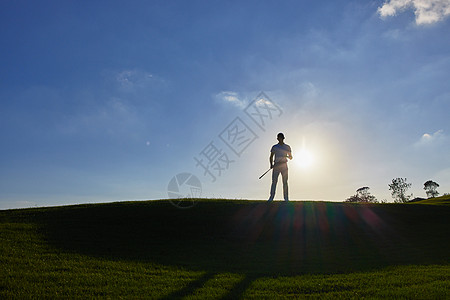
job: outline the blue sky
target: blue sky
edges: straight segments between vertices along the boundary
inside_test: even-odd
[[[278,132],[284,132],[295,158],[290,162],[290,197],[294,200],[344,200],[366,185],[378,199],[392,201],[387,185],[395,177],[405,177],[413,185],[409,192],[424,198],[423,183],[430,179],[440,184],[440,194],[450,192],[450,122],[448,116],[450,105],[450,3],[445,0],[337,1],[95,1],[87,3],[76,1],[6,1],[0,2],[0,209],[80,203],[168,198],[168,183],[175,175],[186,172],[195,175],[202,182],[202,196],[243,199],[267,199],[270,186],[270,175],[257,179],[268,167],[269,152]],[[237,156],[223,140],[236,118],[254,133],[254,140]],[[261,128],[243,111],[260,93],[280,110]],[[230,164],[214,180],[196,163],[211,143]],[[282,199],[280,187],[276,198]]]

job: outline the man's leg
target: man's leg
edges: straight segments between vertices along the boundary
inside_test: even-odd
[[[284,199],[285,201],[289,201],[288,190],[288,169],[286,166],[286,168],[282,170],[281,175],[282,173],[283,189]]]
[[[276,187],[278,179],[280,172],[280,170],[275,168],[273,168],[272,177],[272,183],[271,187],[270,196],[268,200],[269,202],[273,201],[273,200],[275,196],[276,191]]]

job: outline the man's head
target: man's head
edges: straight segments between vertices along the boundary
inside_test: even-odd
[[[285,138],[283,133],[279,133],[278,132],[277,139],[280,143],[284,143],[283,142]]]

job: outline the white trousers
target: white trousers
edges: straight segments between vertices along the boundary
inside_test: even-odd
[[[282,163],[274,166],[272,174],[272,182],[269,201],[273,201],[274,197],[275,197],[276,189],[277,184],[280,172],[282,176],[283,188],[284,201],[289,201],[288,192],[288,170],[287,163]]]

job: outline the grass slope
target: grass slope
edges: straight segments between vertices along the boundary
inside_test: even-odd
[[[366,205],[318,202],[269,203],[256,201],[200,200],[192,209],[177,209],[168,201],[135,202],[0,211],[0,270],[0,298],[29,298],[33,297],[66,298],[107,297],[154,298],[238,298],[262,298],[303,296],[323,298],[348,297],[405,297],[444,298],[450,289],[449,240],[450,227],[448,221],[450,207],[438,205],[404,205],[398,204]]]
[[[450,195],[444,195],[444,196],[426,199],[418,201],[411,203],[412,204],[419,204],[438,205],[450,205]]]

